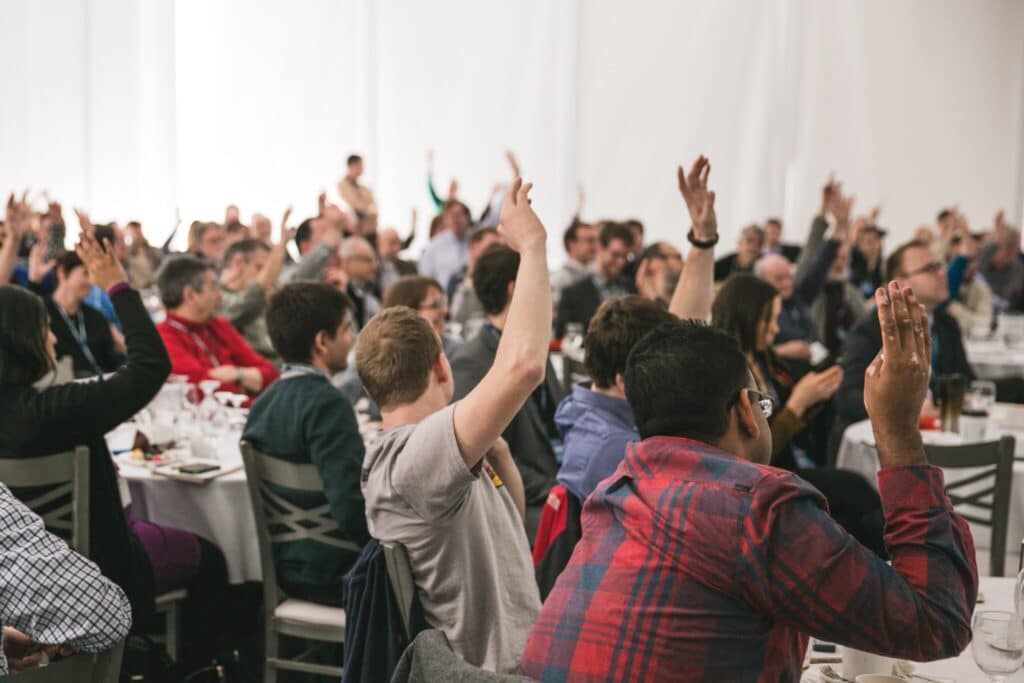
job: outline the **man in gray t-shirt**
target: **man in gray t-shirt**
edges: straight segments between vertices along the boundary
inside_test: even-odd
[[[540,610],[540,600],[523,523],[509,490],[488,460],[495,456],[490,453],[470,470],[462,458],[455,435],[452,405],[415,424],[406,424],[387,431],[365,456],[362,490],[366,499],[368,528],[375,539],[402,542],[408,552],[420,598],[430,625],[445,631],[455,650],[470,662],[492,671],[514,672],[527,634]],[[511,457],[503,440],[499,440],[497,457]]]
[[[523,523],[525,504],[522,479],[505,442],[499,437],[544,378],[552,313],[544,228],[530,207],[527,187],[517,178],[502,205],[500,232],[521,257],[506,324],[490,371],[462,400],[450,405],[454,392],[452,372],[435,331],[412,308],[386,308],[365,326],[356,345],[356,365],[362,383],[381,411],[384,434],[365,456],[361,482],[371,536],[383,542],[400,542],[408,551],[417,592],[429,624],[444,631],[456,652],[472,665],[503,673],[516,671],[528,632],[541,608]]]

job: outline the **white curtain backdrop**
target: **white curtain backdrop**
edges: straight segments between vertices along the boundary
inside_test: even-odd
[[[879,202],[894,243],[956,201],[980,228],[1001,207],[1019,224],[1024,200],[1024,3],[1008,0],[842,0],[703,1],[527,0],[513,4],[496,0],[300,0],[5,0],[0,6],[0,188],[46,188],[67,206],[85,206],[97,220],[140,218],[156,241],[169,234],[177,220],[220,218],[227,203],[277,217],[292,202],[298,219],[312,213],[320,189],[332,191],[350,151],[366,155],[368,183],[376,190],[383,223],[408,230],[410,209],[419,209],[420,245],[430,217],[423,155],[434,148],[437,185],[442,188],[455,176],[463,198],[478,212],[495,182],[509,180],[504,150],[516,150],[527,178],[536,182],[535,205],[552,233],[552,261],[561,259],[560,235],[574,207],[577,182],[587,190],[585,217],[640,217],[652,238],[681,242],[687,219],[674,184],[674,166],[704,152],[711,157],[725,251],[744,224],[781,214],[790,240],[800,240],[816,207],[821,183],[833,169],[857,195],[862,211]]]

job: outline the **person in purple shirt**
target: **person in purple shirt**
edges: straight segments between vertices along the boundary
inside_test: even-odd
[[[623,376],[627,357],[632,348],[643,336],[663,323],[675,320],[673,315],[659,304],[636,295],[606,301],[592,319],[584,340],[585,366],[592,381],[575,385],[571,394],[560,403],[555,415],[555,423],[564,442],[563,461],[556,478],[581,504],[605,477],[611,475],[623,458],[627,443],[639,440],[632,411],[625,398]]]

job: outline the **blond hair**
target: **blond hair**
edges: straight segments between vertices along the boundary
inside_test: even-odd
[[[403,306],[395,306],[381,311],[361,331],[356,344],[355,361],[360,380],[370,396],[382,409],[396,407],[414,402],[427,390],[431,370],[442,352],[441,341],[434,329],[413,309]]]

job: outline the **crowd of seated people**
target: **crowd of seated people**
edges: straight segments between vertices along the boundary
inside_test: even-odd
[[[531,208],[523,180],[497,184],[478,221],[453,184],[445,198],[428,182],[438,212],[418,261],[395,228],[380,228],[374,193],[362,182],[364,159],[351,155],[335,203],[320,195],[317,212],[292,227],[286,211],[276,241],[270,219],[255,213],[247,226],[233,204],[222,220],[192,222],[184,255],[149,245],[139,223],[95,225],[79,211],[80,246],[65,250],[60,204],[34,214],[24,198],[10,197],[0,236],[0,295],[0,458],[30,458],[90,446],[92,562],[126,597],[135,625],[151,620],[155,593],[189,586],[186,626],[197,657],[222,647],[221,624],[203,609],[227,582],[223,554],[205,538],[127,518],[104,434],[145,407],[171,373],[248,397],[244,438],[275,459],[316,466],[323,493],[275,492],[305,510],[323,505],[337,524],[329,546],[308,538],[274,546],[273,563],[284,595],[344,608],[346,576],[370,539],[405,546],[426,625],[443,631],[455,653],[473,666],[556,681],[586,676],[630,680],[723,679],[789,680],[798,673],[809,635],[894,656],[927,659],[952,656],[965,645],[978,577],[970,531],[943,494],[941,473],[926,463],[916,422],[936,409],[928,394],[930,373],[974,376],[963,347],[966,333],[993,325],[994,312],[1024,305],[1024,270],[1017,232],[999,215],[990,232],[971,232],[958,208],[943,210],[935,227],[885,254],[878,210],[859,217],[839,182],[829,179],[803,245],[785,243],[779,218],[742,229],[735,253],[714,259],[719,234],[706,157],[676,175],[689,230],[677,240],[644,243],[644,225],[636,220],[584,220],[582,202],[562,237],[564,265],[549,272],[548,231]],[[835,452],[847,424],[871,419],[882,465],[877,489],[856,473],[835,469]],[[559,378],[549,350],[578,334],[588,381],[570,386]],[[924,509],[944,520],[942,536],[919,539]],[[356,410],[381,420],[380,434],[365,444]],[[137,289],[154,289],[162,306],[155,325]],[[85,382],[61,383],[53,369],[62,356]],[[1000,381],[1000,400],[1021,400],[1020,381]],[[707,658],[708,652],[742,644],[747,658]],[[73,629],[61,644],[86,648]]]

